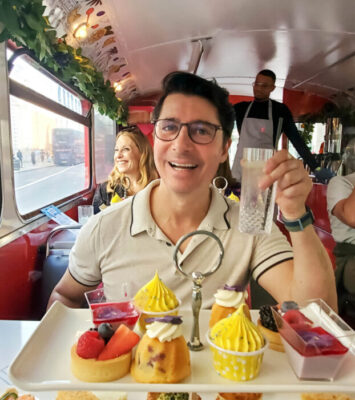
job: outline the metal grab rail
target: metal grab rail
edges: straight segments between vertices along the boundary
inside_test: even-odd
[[[54,228],[49,234],[47,238],[46,245],[46,257],[48,257],[50,249],[49,242],[50,244],[50,239],[56,234],[61,231],[65,230],[76,229],[80,229],[82,226],[82,224],[77,224],[75,225],[60,225]]]

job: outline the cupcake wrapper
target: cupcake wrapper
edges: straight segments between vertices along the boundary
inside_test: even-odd
[[[206,338],[210,346],[213,357],[213,364],[214,368],[218,374],[228,379],[236,381],[247,381],[256,378],[259,373],[263,358],[264,352],[268,347],[269,343],[265,338],[265,343],[262,349],[251,352],[236,352],[238,351],[225,350],[217,346],[212,342],[208,332],[207,331]]]
[[[238,356],[226,353],[216,349],[211,346],[211,350],[213,355],[213,365],[217,373],[222,376],[228,379],[238,381],[245,381],[253,379],[259,374],[259,372],[263,357],[263,353],[258,355],[248,356]]]

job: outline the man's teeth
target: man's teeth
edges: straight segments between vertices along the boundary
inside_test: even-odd
[[[181,164],[170,162],[169,163],[173,168],[182,169],[193,169],[197,167],[197,165],[193,164]]]

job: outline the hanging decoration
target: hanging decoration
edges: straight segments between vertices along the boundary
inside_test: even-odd
[[[56,0],[46,0],[47,8],[42,4],[42,0],[0,0],[0,42],[10,39],[18,46],[27,47],[39,61],[43,65],[64,82],[75,86],[91,101],[96,105],[100,113],[106,115],[119,124],[127,125],[128,108],[124,101],[116,96],[116,92],[108,78],[109,75],[113,76],[126,65],[125,59],[118,55],[118,51],[110,24],[103,9],[97,10],[93,7],[101,7],[101,1],[86,0],[82,1],[70,0],[64,2]],[[91,61],[94,54],[96,61]]]

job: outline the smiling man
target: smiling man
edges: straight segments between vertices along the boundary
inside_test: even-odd
[[[299,301],[316,297],[323,298],[331,307],[336,308],[336,295],[332,265],[311,224],[289,232],[294,246],[292,250],[284,235],[273,225],[272,234],[256,236],[240,233],[238,229],[239,204],[223,196],[210,184],[218,168],[227,158],[234,121],[234,111],[228,100],[228,92],[215,83],[185,72],[174,72],[163,80],[163,93],[153,113],[155,127],[154,158],[160,177],[131,198],[112,206],[95,216],[83,227],[71,252],[68,270],[52,293],[50,304],[56,299],[70,306],[80,306],[84,292],[103,282],[106,297],[110,300],[114,299],[124,281],[132,282],[138,289],[147,283],[157,270],[161,279],[182,300],[182,308],[191,307],[191,282],[175,270],[173,259],[174,247],[180,237],[196,230],[204,230],[214,233],[224,245],[224,256],[220,268],[203,281],[203,308],[210,308],[214,301],[213,294],[224,285],[245,287],[252,275],[277,301],[292,300]],[[277,181],[278,185],[277,201],[286,219],[292,222],[298,221],[307,214],[305,203],[312,184],[300,161],[290,158],[284,149],[276,154],[267,162],[265,178],[260,184],[265,188]],[[185,273],[190,274],[194,271],[207,272],[214,267],[219,256],[219,251],[214,241],[205,235],[192,236],[180,246],[179,261]]]
[[[234,105],[235,112],[238,131],[240,136],[236,154],[233,164],[232,171],[234,177],[240,182],[241,180],[241,171],[240,162],[245,147],[269,148],[267,149],[277,148],[277,133],[279,118],[282,118],[282,126],[281,133],[285,133],[297,151],[309,167],[314,171],[318,166],[317,162],[304,142],[296,127],[291,113],[287,106],[269,98],[275,87],[276,76],[273,71],[265,69],[258,73],[253,84],[254,101],[250,102],[241,102]]]

